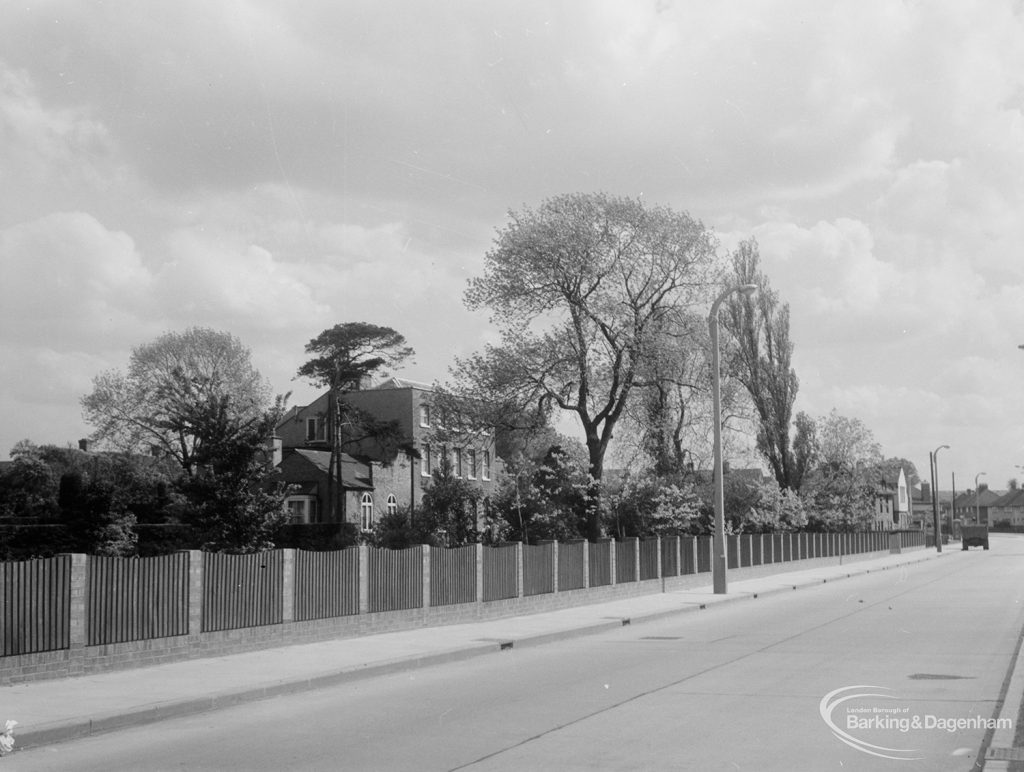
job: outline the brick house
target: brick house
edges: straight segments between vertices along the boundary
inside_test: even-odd
[[[481,516],[496,488],[495,478],[502,465],[495,456],[494,431],[460,431],[441,425],[433,409],[433,390],[431,385],[397,378],[390,378],[374,386],[346,393],[343,399],[381,421],[395,421],[404,440],[404,450],[389,451],[373,440],[353,441],[345,446],[342,479],[344,521],[369,529],[379,513],[421,504],[425,486],[443,456],[450,460],[454,474],[467,480],[480,489],[482,506],[476,515]],[[326,490],[330,448],[327,419],[329,395],[325,392],[308,405],[293,407],[275,428],[282,451],[281,470],[285,480],[304,487],[287,502],[297,518],[307,522],[322,522],[327,513]]]
[[[1010,490],[1010,491],[989,504],[988,509],[989,521],[991,526],[1008,525],[1018,527],[1024,527],[1024,489]]]

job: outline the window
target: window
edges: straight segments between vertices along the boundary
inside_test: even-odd
[[[298,524],[317,522],[317,501],[314,496],[304,495],[287,497],[285,501],[285,506],[289,514],[290,522]]]
[[[431,413],[430,405],[424,404],[420,404],[420,427],[430,427]]]
[[[425,444],[422,449],[421,458],[421,476],[428,477],[431,475],[431,447],[429,444]]]
[[[361,528],[365,531],[371,530],[373,526],[373,500],[370,493],[363,493],[361,500]]]
[[[482,474],[482,479],[486,480],[490,480],[490,452],[486,450],[483,451]]]
[[[461,448],[455,448],[453,451],[453,469],[456,477],[463,477],[463,457]]]
[[[324,417],[306,418],[306,441],[324,441],[326,438],[326,423]]]
[[[397,513],[398,507],[397,500],[394,494],[389,494],[387,499],[386,508],[388,514],[393,515]]]
[[[477,468],[476,451],[472,449],[467,451],[468,477],[471,479],[476,479],[477,475]]]

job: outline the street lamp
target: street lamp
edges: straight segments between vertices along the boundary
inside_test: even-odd
[[[712,351],[713,407],[714,450],[713,455],[714,520],[712,567],[713,581],[713,593],[718,594],[725,594],[727,590],[726,573],[727,566],[724,513],[723,461],[722,456],[721,415],[718,315],[721,303],[733,293],[740,293],[748,297],[758,290],[756,284],[745,284],[726,289],[713,302],[708,319]]]
[[[980,477],[987,474],[986,472],[980,472],[975,477],[975,524],[980,524],[980,515],[979,496],[978,481]]]
[[[938,475],[937,460],[938,452],[942,449],[949,449],[949,446],[944,444],[936,448],[930,455],[930,459],[932,479],[933,524],[935,535],[937,552],[942,553],[942,548],[941,529],[940,529],[938,505]]]

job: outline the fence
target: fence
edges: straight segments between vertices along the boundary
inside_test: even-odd
[[[318,631],[324,637],[371,631],[376,620],[402,620],[409,626],[431,618],[442,621],[489,614],[488,609],[559,607],[660,589],[664,581],[700,583],[698,574],[710,572],[713,540],[705,536],[497,546],[472,545],[448,550],[421,546],[400,550],[355,547],[328,553],[281,549],[246,555],[185,552],[150,558],[116,558],[75,555],[0,564],[0,639],[4,666],[0,682],[68,674],[69,662],[95,651],[130,664],[142,653],[159,658],[161,646],[176,658],[190,657],[189,645],[219,654],[216,646],[281,644],[282,636],[295,634],[296,642]],[[727,565],[741,572],[807,559],[841,560],[846,556],[925,547],[925,534],[919,531],[834,534],[770,534],[729,536]],[[39,654],[43,659],[19,661]]]

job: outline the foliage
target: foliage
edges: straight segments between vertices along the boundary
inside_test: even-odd
[[[614,534],[615,538],[683,535],[697,532],[700,502],[691,485],[679,487],[650,474],[643,474],[636,476],[627,476],[619,490],[606,496],[606,519],[609,533]]]
[[[738,285],[753,284],[758,285],[758,291],[753,297],[736,293],[728,297],[723,323],[732,334],[735,342],[730,359],[730,370],[744,385],[753,403],[758,419],[757,449],[765,459],[780,486],[798,490],[802,482],[802,471],[796,463],[790,437],[792,410],[799,384],[791,362],[793,346],[789,336],[789,305],[784,303],[780,306],[777,293],[771,289],[768,279],[759,269],[760,257],[756,240],[751,239],[741,243],[733,255],[734,284]]]
[[[425,487],[421,505],[415,513],[415,530],[429,539],[423,542],[434,546],[455,547],[476,542],[478,535],[476,511],[482,495],[480,489],[462,478],[456,476],[450,459],[443,456]]]
[[[150,343],[136,347],[131,354],[127,373],[107,371],[94,378],[92,392],[81,400],[86,421],[95,427],[94,439],[104,441],[123,451],[148,454],[153,449],[173,457],[188,475],[195,475],[197,457],[203,454],[203,445],[209,438],[210,427],[203,421],[219,411],[231,419],[218,425],[244,431],[259,421],[270,399],[269,385],[252,366],[250,350],[231,334],[193,326],[181,333],[167,333]]]
[[[880,463],[883,459],[880,447],[875,440],[872,432],[860,419],[841,416],[834,407],[828,416],[817,419],[818,457],[819,467],[832,474],[848,473],[860,466]]]
[[[512,540],[528,543],[540,540],[561,540],[578,539],[586,532],[588,501],[592,482],[587,470],[586,451],[577,443],[561,438],[565,442],[550,446],[538,457],[536,448],[530,456],[518,456],[506,469],[506,474],[499,479],[489,515],[489,531],[493,541]]]
[[[209,433],[212,439],[203,445],[196,462],[201,472],[183,482],[183,491],[189,502],[187,519],[200,535],[203,549],[209,551],[255,552],[274,547],[275,534],[288,518],[284,502],[288,492],[287,486],[274,480],[277,471],[270,468],[265,442],[283,412],[283,401],[280,397],[274,408],[265,412],[258,422],[239,427],[232,416],[211,406],[214,414],[206,418],[213,429]]]
[[[701,299],[715,267],[714,241],[708,230],[687,215],[638,201],[599,194],[575,194],[548,199],[538,209],[513,212],[485,258],[485,274],[471,280],[464,301],[471,310],[490,308],[502,341],[456,363],[453,371],[459,396],[497,403],[507,415],[549,414],[557,410],[573,414],[583,429],[592,484],[587,530],[592,539],[600,535],[597,495],[607,448],[636,383],[640,366],[651,350],[651,342],[664,317]]]
[[[58,493],[59,477],[54,471],[40,456],[35,446],[27,447],[20,442],[21,450],[12,451],[13,461],[0,471],[0,517],[51,518],[58,513]]]
[[[744,527],[745,531],[757,533],[799,531],[807,527],[808,519],[805,503],[798,492],[787,488],[781,488],[773,481],[758,486],[758,502],[749,510]]]
[[[359,322],[338,324],[322,332],[305,346],[305,353],[314,355],[300,367],[297,374],[328,390],[327,432],[330,439],[331,455],[329,466],[327,493],[329,519],[336,520],[340,511],[342,451],[346,446],[372,440],[388,452],[396,452],[405,440],[396,421],[380,421],[366,411],[359,410],[344,399],[344,393],[359,389],[363,382],[386,367],[397,367],[414,355],[413,349],[407,346],[404,337],[391,328]]]
[[[375,520],[372,532],[368,540],[372,546],[391,549],[403,549],[422,544],[437,544],[439,540],[431,528],[432,524],[425,518],[417,518],[408,507],[400,507],[393,512],[387,512]]]
[[[119,490],[109,480],[92,479],[83,487],[65,512],[70,531],[75,541],[75,550],[89,554],[116,557],[135,555],[138,539],[136,531],[137,518],[129,509]]]

